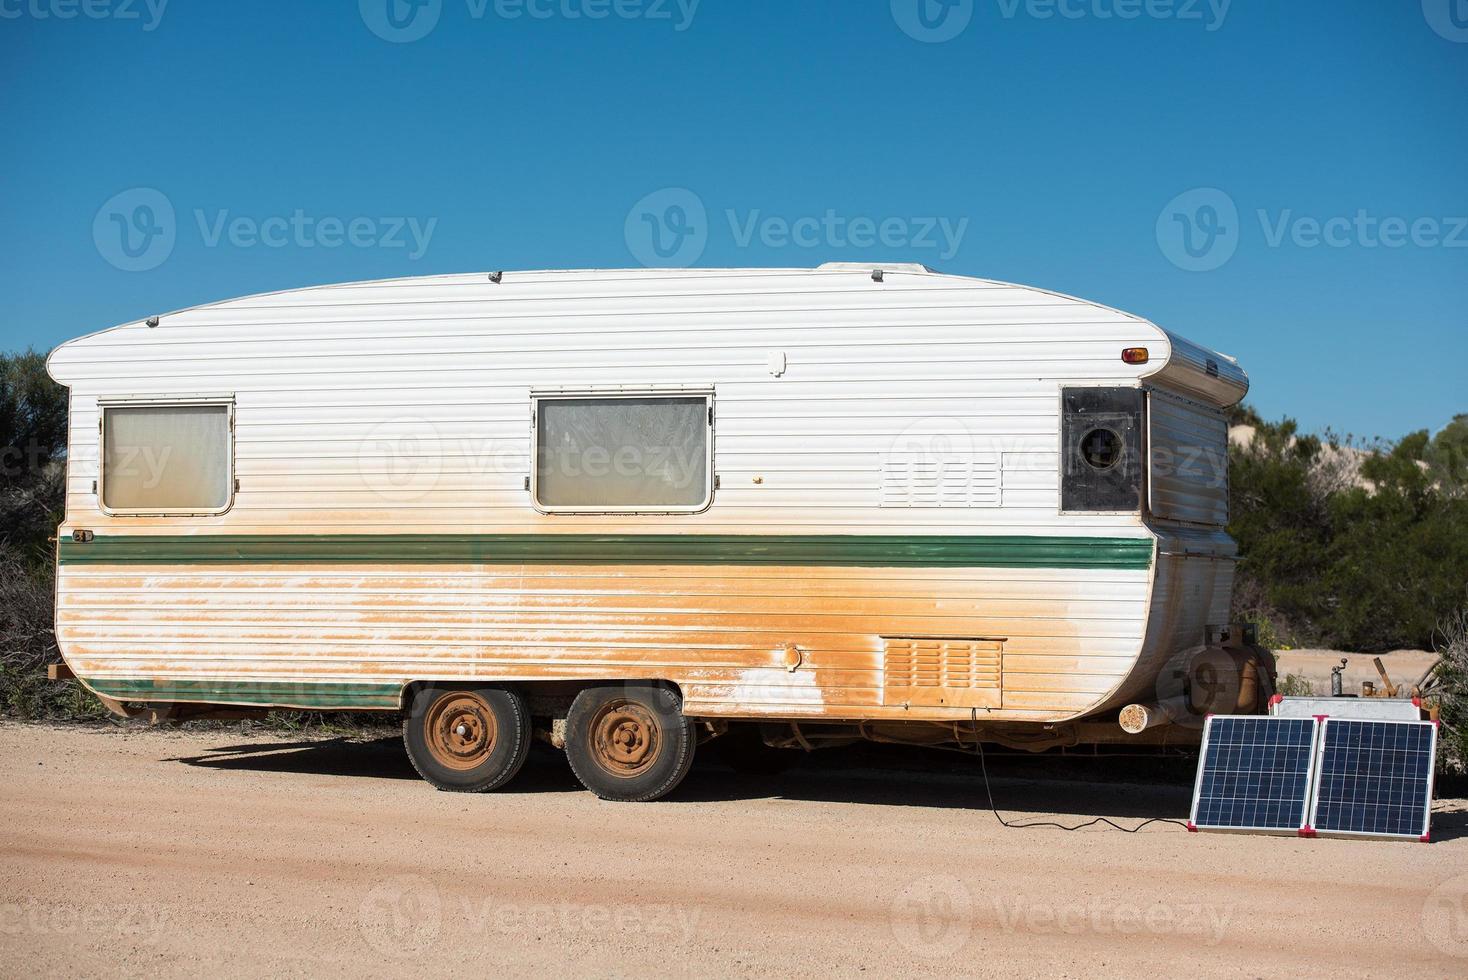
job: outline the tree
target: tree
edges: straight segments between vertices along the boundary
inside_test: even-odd
[[[64,464],[68,419],[67,391],[48,377],[44,356],[33,351],[0,356],[0,545],[29,564],[49,561],[48,540],[63,516]]]
[[[46,371],[44,356],[34,351],[0,356],[0,453],[0,490],[34,480],[47,464],[63,456],[66,446],[68,410],[66,390],[52,381]]]
[[[1331,646],[1366,652],[1430,645],[1436,623],[1461,605],[1468,576],[1468,496],[1447,491],[1447,480],[1430,459],[1453,461],[1457,438],[1468,437],[1468,425],[1451,425],[1434,440],[1425,430],[1367,451],[1348,443],[1344,449],[1360,455],[1359,479],[1319,479],[1319,471],[1341,459],[1341,445],[1326,451],[1319,439],[1299,435],[1294,421],[1267,424],[1246,408],[1235,413],[1257,425],[1253,444],[1230,451],[1231,530],[1244,557],[1237,574],[1236,615],[1269,626],[1278,642]]]
[[[1428,465],[1433,478],[1439,482],[1444,491],[1455,494],[1461,494],[1468,490],[1468,414],[1459,414],[1425,446],[1422,458]]]
[[[48,684],[44,667],[59,660],[53,632],[52,554],[50,540],[63,514],[68,407],[66,390],[49,379],[42,354],[31,352],[0,356],[0,711],[28,716],[58,717],[96,713],[96,702],[74,685]]]

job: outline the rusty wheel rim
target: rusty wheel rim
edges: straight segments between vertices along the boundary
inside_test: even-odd
[[[646,771],[657,761],[661,746],[660,730],[653,714],[637,702],[619,700],[600,708],[591,725],[593,756],[598,765],[610,774],[620,777],[633,777]]]
[[[436,762],[455,771],[471,770],[482,764],[495,748],[497,729],[492,710],[482,697],[471,692],[451,692],[440,696],[429,708],[424,717],[425,740],[430,753]]]

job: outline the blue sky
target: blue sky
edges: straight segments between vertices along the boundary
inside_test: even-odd
[[[1468,0],[406,0],[250,0],[0,0],[0,129],[6,136],[0,348],[41,347],[140,316],[248,293],[326,282],[460,271],[667,264],[812,266],[830,260],[901,260],[1064,291],[1134,312],[1240,358],[1254,379],[1253,403],[1268,416],[1294,415],[1306,426],[1392,437],[1468,412]]]

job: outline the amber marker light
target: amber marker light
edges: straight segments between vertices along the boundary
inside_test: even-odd
[[[1147,348],[1138,347],[1125,349],[1122,353],[1122,360],[1128,364],[1139,365],[1148,363],[1150,358],[1149,352]]]

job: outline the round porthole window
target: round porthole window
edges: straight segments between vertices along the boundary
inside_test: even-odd
[[[1088,432],[1081,440],[1080,449],[1082,457],[1088,465],[1098,470],[1108,470],[1114,468],[1121,460],[1125,451],[1124,443],[1120,435],[1111,429],[1097,428]]]

